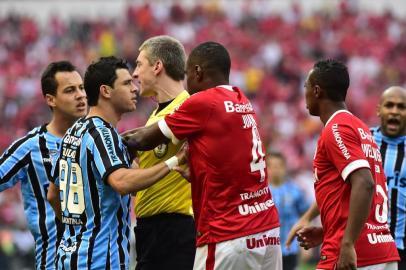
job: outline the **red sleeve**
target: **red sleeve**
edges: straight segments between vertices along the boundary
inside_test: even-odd
[[[344,180],[354,171],[360,168],[370,168],[369,162],[368,162],[362,149],[361,142],[358,132],[349,124],[345,123],[333,123],[326,128],[324,136],[325,146],[327,157],[332,161]]]
[[[186,138],[194,135],[198,133],[204,129],[209,118],[212,112],[214,101],[211,101],[209,97],[203,92],[193,95],[184,102],[174,113],[170,114],[165,117],[164,122],[160,122],[159,126],[162,132],[175,143],[178,140],[182,140]]]

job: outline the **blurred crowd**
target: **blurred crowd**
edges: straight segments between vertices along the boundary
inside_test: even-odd
[[[169,8],[162,4],[131,5],[120,18],[110,19],[101,18],[90,20],[86,16],[65,21],[53,16],[46,25],[40,25],[35,18],[11,14],[0,18],[0,151],[4,150],[13,140],[25,134],[28,130],[49,119],[49,108],[44,104],[40,89],[40,75],[44,67],[51,61],[69,59],[83,72],[90,62],[100,56],[117,55],[126,58],[132,66],[138,54],[138,48],[142,41],[154,35],[166,34],[176,37],[184,44],[187,52],[198,43],[209,40],[219,41],[229,49],[232,59],[231,83],[245,89],[261,119],[262,131],[268,149],[282,151],[287,158],[290,171],[293,177],[307,189],[310,197],[312,188],[311,165],[317,135],[321,128],[319,120],[308,116],[303,96],[303,85],[306,74],[316,59],[325,58],[337,58],[347,63],[351,78],[350,94],[347,99],[351,111],[371,125],[377,124],[375,108],[382,90],[391,85],[406,85],[406,61],[406,20],[394,17],[390,13],[375,15],[359,11],[356,7],[343,2],[332,12],[318,12],[305,16],[298,5],[293,5],[289,12],[280,15],[253,12],[252,2],[248,1],[240,10],[226,9],[216,4],[197,4],[188,9],[173,3]],[[23,217],[22,208],[15,214],[16,205],[21,204],[17,188],[12,191],[0,194],[0,228],[16,227],[20,229]],[[120,130],[143,125],[154,104],[148,100],[141,100],[135,113],[129,114],[121,123]],[[7,248],[7,240],[14,238],[0,230],[0,256]]]

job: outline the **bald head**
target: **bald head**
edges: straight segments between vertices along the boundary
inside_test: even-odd
[[[404,99],[406,99],[406,89],[402,87],[398,86],[394,86],[390,87],[385,90],[384,91],[381,96],[380,103],[381,105],[383,101],[388,98],[391,97],[395,96]]]
[[[378,115],[381,120],[381,128],[383,134],[389,137],[397,137],[406,135],[406,89],[399,86],[393,86],[383,91],[378,108]]]

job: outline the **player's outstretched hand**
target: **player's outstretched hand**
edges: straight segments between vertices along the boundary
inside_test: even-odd
[[[311,227],[307,227],[303,228],[297,232],[297,236],[299,244],[306,250],[320,245],[322,243],[323,239],[323,229],[322,227],[310,226]]]
[[[182,165],[187,163],[188,159],[188,144],[186,143],[185,142],[177,153],[176,156],[178,159],[178,165]]]
[[[181,174],[183,178],[185,178],[187,181],[191,181],[189,180],[190,178],[190,170],[188,165],[186,164],[185,164],[181,166],[176,166],[172,169],[174,170]]]
[[[187,180],[189,180],[190,176],[190,172],[189,167],[187,163],[188,159],[188,144],[186,143],[185,142],[176,155],[177,156],[179,165],[174,167],[173,169],[178,172]]]
[[[285,243],[285,247],[286,245],[287,249],[290,249],[290,245],[291,245],[295,237],[297,236],[297,232],[302,229],[306,227],[309,223],[307,219],[303,217],[299,219],[290,230],[288,234],[287,239]]]
[[[350,244],[342,243],[340,249],[340,253],[336,269],[339,270],[348,270],[357,269],[356,264],[357,258],[355,250],[354,245]]]
[[[138,130],[142,128],[143,127],[139,127],[134,129],[128,130],[120,134],[124,141],[127,145],[131,145],[131,139],[133,134],[135,134]]]

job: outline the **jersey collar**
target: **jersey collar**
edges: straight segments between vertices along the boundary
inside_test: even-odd
[[[220,85],[215,88],[219,88],[217,87],[223,88],[230,91],[234,92],[233,87],[230,85]]]
[[[338,110],[334,113],[333,113],[327,121],[325,125],[326,127],[328,124],[337,114],[342,113],[344,112],[352,115],[352,113],[347,110]]]

